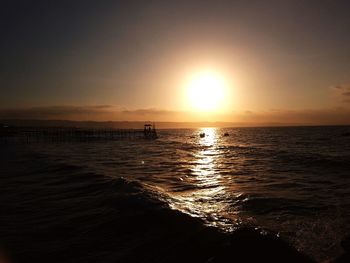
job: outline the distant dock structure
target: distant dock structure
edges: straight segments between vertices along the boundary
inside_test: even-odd
[[[12,127],[5,125],[1,125],[0,130],[0,141],[4,141],[35,142],[58,142],[81,141],[81,142],[88,141],[104,141],[130,139],[130,140],[137,139],[156,140],[158,136],[154,123],[146,122],[143,129],[126,129],[104,128],[87,128],[65,127]]]
[[[157,139],[158,137],[155,127],[155,126],[154,122],[153,124],[149,123],[145,123],[144,128],[144,138],[149,139]]]

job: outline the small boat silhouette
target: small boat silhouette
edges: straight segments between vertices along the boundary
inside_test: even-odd
[[[229,136],[229,133],[225,132],[227,133],[224,133],[224,136]]]
[[[205,137],[205,133],[203,132],[204,133],[200,133],[200,138],[204,138]]]

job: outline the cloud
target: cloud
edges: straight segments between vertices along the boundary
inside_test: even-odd
[[[125,109],[110,105],[93,105],[91,106],[65,106],[37,107],[17,109],[0,109],[0,119],[39,120],[61,120],[84,121],[124,121],[131,122],[136,121],[175,122],[204,122],[208,121],[215,122],[228,122],[235,126],[285,125],[325,125],[350,124],[350,109],[345,107],[322,109],[300,110],[292,110],[274,109],[262,111],[237,111],[225,114],[205,113],[198,113],[179,111],[173,111],[161,109]]]
[[[110,105],[92,105],[88,106],[59,106],[37,107],[22,108],[0,109],[0,119],[7,119],[56,120],[81,120],[86,121],[90,120],[101,121],[111,120],[132,121],[143,121],[147,120],[168,121],[180,121],[184,119],[184,113],[180,111],[173,111],[158,109],[140,109],[130,110]]]
[[[59,106],[37,107],[24,108],[4,109],[0,109],[0,119],[44,119],[42,120],[50,119],[64,119],[71,120],[80,119],[84,120],[93,119],[98,119],[101,117],[106,117],[113,114],[114,110],[113,106],[109,105],[95,105],[91,106]]]
[[[127,110],[123,110],[122,112],[123,114],[132,115],[172,115],[178,113],[175,111],[171,111],[167,110],[155,109],[151,108],[149,109],[145,109]]]
[[[266,111],[257,111],[247,115],[245,112],[235,114],[234,119],[239,122],[243,122],[259,124],[269,123],[270,124],[279,124],[296,125],[300,124],[317,125],[331,125],[346,124],[350,124],[350,109],[343,107],[339,107],[337,108],[320,109],[298,110],[292,110],[274,109]]]
[[[171,121],[176,121],[180,122],[184,121],[188,121],[191,119],[191,115],[187,112],[179,111],[173,111],[161,109],[149,108],[147,109],[125,110],[118,112],[119,119],[126,120],[132,119],[133,120],[143,121],[147,120],[166,121],[164,122]]]
[[[344,87],[340,85],[335,85],[337,86],[331,86],[332,89],[341,90],[344,88]]]
[[[332,92],[333,91],[336,98],[338,100],[344,103],[350,103],[350,98],[349,100],[350,94],[350,84],[346,84],[348,85],[336,85],[331,87]]]

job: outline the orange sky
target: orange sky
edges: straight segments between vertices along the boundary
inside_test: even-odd
[[[0,79],[1,92],[0,101],[0,118],[22,118],[108,120],[199,121],[309,123],[348,123],[348,114],[350,106],[350,20],[346,1],[299,2],[295,1],[164,1],[133,3],[129,1],[108,1],[64,4],[59,1],[51,5],[40,2],[34,5],[26,2],[8,1],[2,7]],[[188,100],[187,84],[195,74],[211,70],[222,76],[226,84],[225,99],[220,102],[220,110],[216,109],[209,112],[196,112]]]

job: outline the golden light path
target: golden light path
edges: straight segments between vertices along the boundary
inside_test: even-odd
[[[228,204],[223,201],[225,196],[229,194],[226,190],[227,184],[223,181],[227,180],[220,173],[219,164],[220,160],[224,155],[217,143],[219,135],[216,128],[203,128],[198,132],[207,134],[204,138],[198,138],[197,144],[198,142],[199,149],[195,154],[191,171],[186,180],[193,185],[193,190],[188,191],[176,194],[173,195],[173,201],[169,204],[174,208],[180,210],[193,216],[209,219],[210,223],[209,224],[213,226],[218,226],[229,231],[232,230],[232,223],[234,220],[222,217],[222,215],[227,213],[230,209]]]

